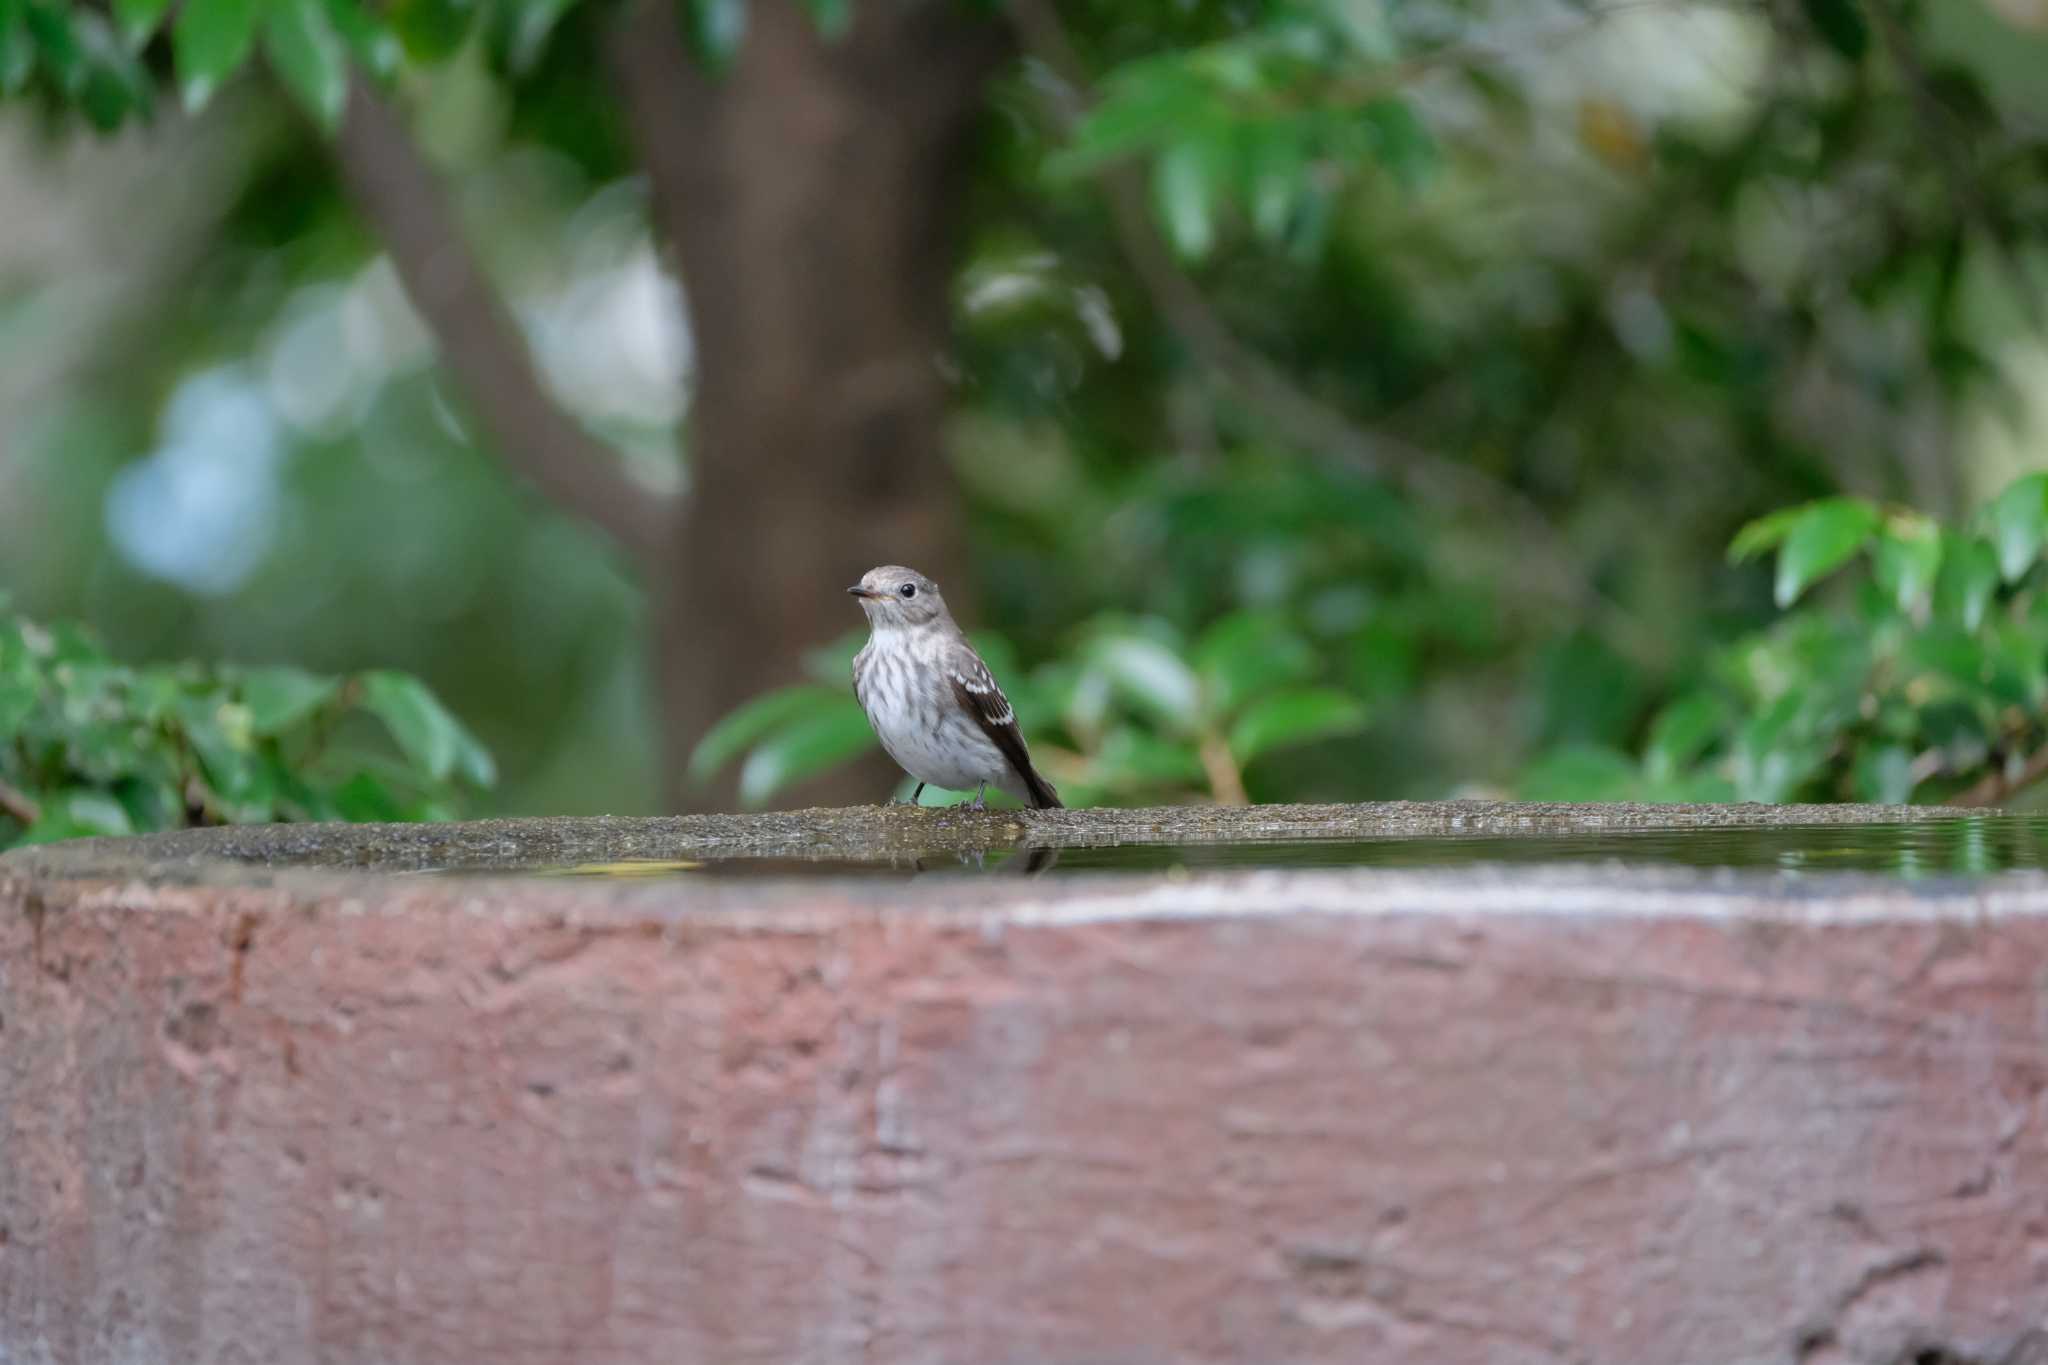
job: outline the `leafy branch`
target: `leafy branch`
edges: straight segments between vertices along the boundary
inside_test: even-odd
[[[1323,682],[1328,664],[1285,611],[1242,611],[1222,618],[1191,639],[1159,620],[1104,616],[1081,627],[1068,651],[1027,672],[1000,636],[975,640],[1009,695],[1030,741],[1034,759],[1072,805],[1204,800],[1237,806],[1248,802],[1246,767],[1272,754],[1363,730],[1372,710],[1354,694]],[[733,712],[704,737],[691,763],[691,776],[702,782],[730,764],[740,763],[742,801],[762,805],[787,787],[871,751],[877,743],[849,688],[846,664],[860,640],[855,635],[810,660],[814,682],[769,693]],[[927,800],[948,799],[935,789]]]
[[[1568,543],[1537,504],[1520,491],[1464,463],[1448,459],[1394,435],[1366,429],[1310,393],[1281,368],[1234,333],[1179,264],[1153,218],[1140,168],[1113,156],[1083,162],[1098,180],[1119,248],[1159,314],[1204,365],[1262,413],[1280,435],[1320,459],[1353,472],[1393,482],[1438,505],[1474,508],[1510,530],[1524,552],[1519,562],[1527,583],[1573,609],[1589,612],[1634,655],[1656,658],[1662,647],[1641,621],[1594,585]],[[1084,65],[1051,0],[1014,0],[1009,11],[1029,51],[1057,80],[1050,97],[1058,117],[1071,129],[1080,127],[1096,104]]]
[[[1968,145],[1968,134],[1951,126],[1917,43],[1894,8],[1893,0],[1867,0],[1885,49],[1907,88],[1924,145],[1949,186],[1952,199],[1963,218],[1977,228],[1991,245],[2009,286],[2010,294],[2028,324],[2037,330],[2048,324],[2048,305],[2026,259],[2016,249],[2012,235],[1993,214],[1983,188],[1958,147]]]
[[[0,846],[97,834],[120,835],[197,823],[256,823],[283,820],[418,820],[450,817],[466,792],[492,785],[496,775],[490,755],[421,682],[402,674],[379,670],[336,679],[282,667],[126,666],[113,660],[91,635],[67,626],[47,627],[0,612],[0,769]],[[354,749],[323,753],[322,736],[335,729],[353,734]]]
[[[1706,661],[1704,684],[1669,703],[1650,722],[1640,760],[1610,751],[1559,750],[1539,761],[1521,785],[1525,796],[1661,799],[1933,801],[1974,806],[2007,802],[2048,777],[2048,476],[2037,473],[2017,480],[1960,526],[1945,526],[1914,510],[1840,496],[1785,509],[1742,527],[1729,551],[1736,562],[1774,557],[1773,598],[1787,615],[1767,630],[1734,641]],[[1826,580],[1838,580],[1825,601],[1810,596]]]

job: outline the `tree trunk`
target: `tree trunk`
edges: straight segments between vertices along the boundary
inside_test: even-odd
[[[678,256],[698,361],[692,410],[690,495],[670,557],[650,585],[669,774],[675,799],[730,805],[731,775],[717,791],[683,793],[675,779],[703,731],[740,701],[801,676],[801,653],[864,624],[841,590],[874,564],[907,563],[951,585],[964,564],[957,491],[940,443],[947,392],[938,364],[948,342],[953,233],[968,148],[985,81],[1005,51],[1004,31],[949,4],[896,0],[854,4],[852,31],[832,41],[788,0],[755,0],[734,69],[715,75],[685,56],[670,3],[645,4],[621,27],[616,58],[638,146],[651,175],[655,219]],[[877,761],[792,793],[798,801],[882,800],[894,770]]]

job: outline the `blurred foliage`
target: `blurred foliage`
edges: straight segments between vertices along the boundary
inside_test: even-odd
[[[1781,607],[1809,601],[1766,630],[1736,639],[1710,657],[1702,685],[1665,704],[1652,722],[1639,759],[1597,746],[1561,749],[1540,759],[1523,780],[1523,794],[1643,800],[2004,801],[2048,774],[2048,577],[2039,571],[2048,541],[2048,474],[2016,480],[1963,526],[1943,526],[1917,511],[1836,497],[1777,512],[1744,527],[1730,550],[1736,560],[1776,553],[1775,592]],[[1846,578],[1831,602],[1813,603],[1808,590],[1831,575]]]
[[[1222,619],[1190,640],[1160,618],[1097,617],[1078,630],[1071,651],[1025,675],[1005,638],[978,634],[973,642],[1001,681],[1031,742],[1034,760],[1071,806],[1176,802],[1197,797],[1242,804],[1245,768],[1275,751],[1362,729],[1370,712],[1351,691],[1321,683],[1329,671],[1308,630],[1281,611],[1243,611]],[[748,805],[764,805],[787,787],[867,751],[878,743],[848,686],[848,665],[863,640],[857,634],[810,660],[815,682],[772,692],[737,710],[705,736],[692,761],[692,775],[702,780],[730,761],[742,761],[741,797]],[[934,801],[958,794],[931,787]]]
[[[200,108],[257,56],[311,116],[329,130],[338,125],[346,100],[351,63],[381,77],[391,77],[403,60],[438,63],[458,53],[485,10],[490,39],[509,61],[528,65],[567,0],[538,0],[481,7],[461,0],[404,0],[385,7],[348,0],[153,0],[110,0],[106,5],[63,0],[0,0],[0,94],[26,93],[56,107],[73,107],[102,132],[113,130],[129,119],[153,116],[157,75],[168,77],[187,112]],[[150,50],[158,37],[167,39],[168,55]]]
[[[1915,510],[1839,496],[1770,513],[1740,529],[1729,551],[1737,563],[1775,553],[1774,600],[1788,611],[1777,623],[1719,646],[1704,664],[1705,681],[1656,709],[1637,755],[1611,745],[1565,742],[1538,756],[1518,782],[1518,795],[1537,800],[1999,802],[2048,776],[2048,532],[2048,473],[2021,477],[1961,527],[1946,527]],[[1040,765],[1076,804],[1246,800],[1243,768],[1271,752],[1363,729],[1369,678],[1334,666],[1336,641],[1280,611],[1240,611],[1189,640],[1161,619],[1102,618],[1081,626],[1062,655],[1021,676],[1011,695]],[[864,752],[874,739],[840,679],[859,636],[811,660],[817,682],[772,693],[737,711],[704,739],[692,768],[700,779],[729,761],[743,760],[743,799],[762,805],[787,786]],[[1000,636],[975,640],[1000,678],[1019,677],[1014,652]],[[1868,572],[1829,602],[1813,602],[1809,589],[1860,561]],[[1582,685],[1602,666],[1583,659],[1564,665]],[[1380,657],[1414,646],[1381,639]]]
[[[978,581],[952,585],[1048,772],[1070,800],[1321,799],[1471,794],[1943,798],[2026,760],[2038,721],[2030,578],[2011,574],[1998,519],[1963,522],[1961,509],[2047,460],[2048,40],[2023,6],[1840,0],[1809,4],[1067,3],[1058,7],[1080,84],[1037,44],[991,90],[956,301],[954,449]],[[636,347],[675,312],[600,51],[612,7],[550,0],[317,0],[0,0],[0,88],[110,126],[164,101],[270,127],[208,238],[68,372],[9,413],[5,376],[42,352],[69,295],[0,271],[0,572],[39,615],[93,620],[127,657],[283,657],[336,672],[388,661],[428,677],[506,762],[500,809],[641,810],[652,802],[641,600],[606,547],[515,492],[478,441],[317,152],[265,93],[232,110],[214,87],[259,57],[281,97],[331,123],[340,54],[393,77],[559,395],[659,487],[679,487],[689,345]],[[178,473],[186,398],[226,375],[269,412],[277,451],[263,463],[206,468],[270,492],[210,542],[243,558],[198,574],[147,545],[149,471]],[[705,739],[699,770],[739,763],[751,801],[869,747],[838,651],[799,670],[806,640],[762,640],[812,681],[756,702]],[[701,57],[727,64],[747,33],[741,0],[692,0],[678,11]],[[1104,189],[1130,176],[1167,259],[1140,265]],[[1282,393],[1218,362],[1217,335],[1285,377]],[[811,2],[824,33],[858,21],[858,3]],[[1272,672],[1228,682],[1238,646]]]
[[[315,675],[295,668],[210,668],[195,664],[131,667],[116,663],[90,635],[73,627],[43,625],[0,612],[0,847],[90,835],[124,835],[193,825],[308,820],[427,820],[452,818],[465,791],[489,786],[496,778],[491,757],[423,684],[403,674],[381,671],[340,678]]]

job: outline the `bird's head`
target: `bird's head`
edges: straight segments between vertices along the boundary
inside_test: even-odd
[[[869,570],[858,584],[845,590],[858,599],[872,626],[876,628],[915,628],[948,620],[947,609],[937,584],[914,570],[899,566],[882,566]]]

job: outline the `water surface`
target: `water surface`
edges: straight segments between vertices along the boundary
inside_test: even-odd
[[[1092,872],[1270,868],[1437,868],[1488,865],[1578,864],[1774,871],[1792,876],[1833,871],[1877,872],[1907,877],[1980,876],[2003,871],[2048,867],[2048,815],[1987,815],[1877,824],[1737,825],[1356,838],[1305,837],[1198,843],[1144,842],[900,853],[859,860],[842,856],[690,856],[551,866],[484,866],[435,868],[436,874],[606,878],[639,877],[810,876]]]

